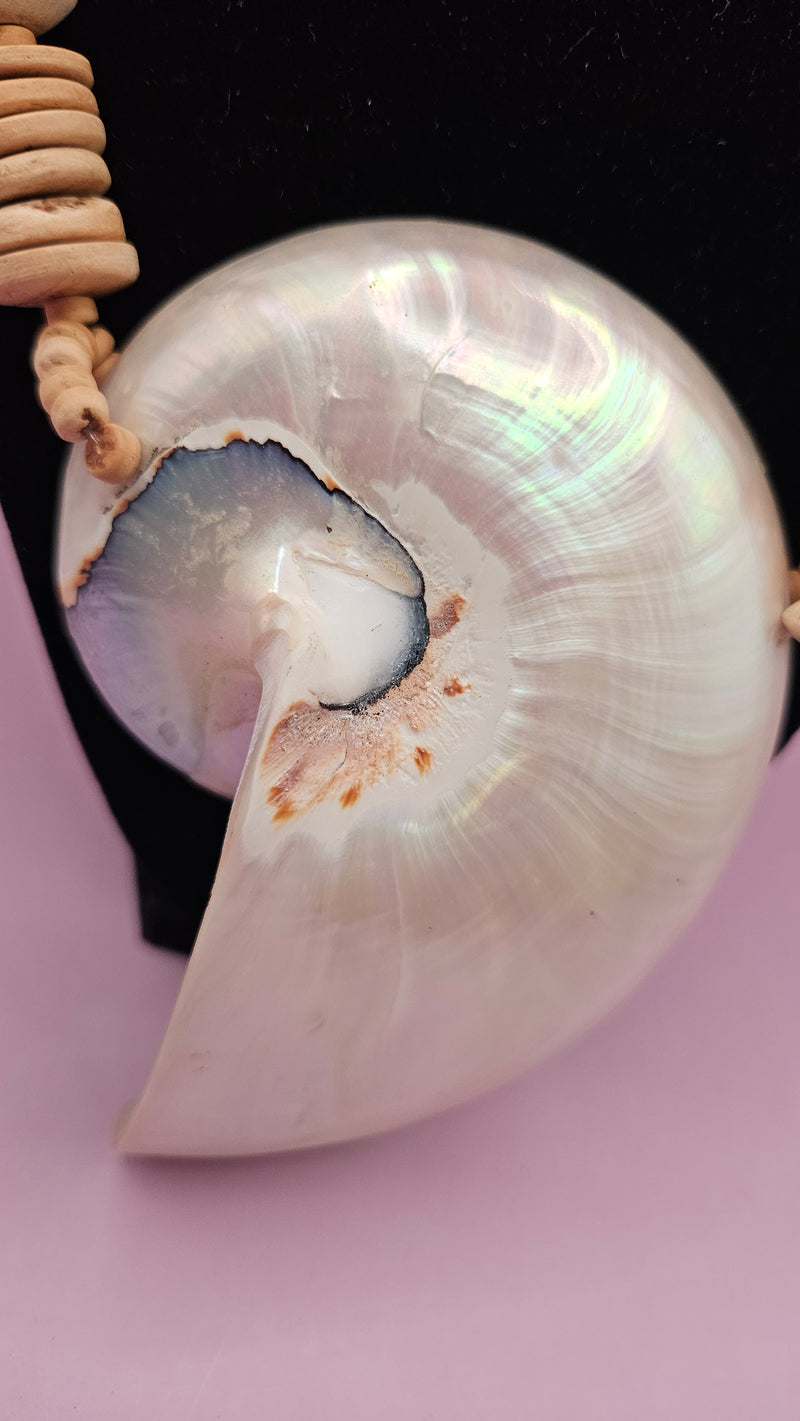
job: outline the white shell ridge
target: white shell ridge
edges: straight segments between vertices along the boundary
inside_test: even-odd
[[[112,503],[73,452],[63,489],[58,578],[70,630],[96,686],[132,732],[185,773],[235,799],[217,880],[166,1037],[143,1094],[119,1127],[120,1149],[155,1154],[235,1154],[309,1146],[390,1128],[457,1103],[508,1079],[594,1021],[638,981],[701,904],[740,832],[780,729],[786,683],[786,553],[778,514],[756,448],[722,389],[680,338],[631,296],[582,266],[538,244],[490,230],[429,221],[385,221],[316,230],[254,252],[198,281],[158,312],[127,347],[106,388],[113,420],[141,436],[148,468]]]

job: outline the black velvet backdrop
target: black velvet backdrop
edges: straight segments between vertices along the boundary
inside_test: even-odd
[[[791,4],[714,0],[675,4],[432,0],[406,7],[366,0],[321,5],[305,0],[79,0],[76,11],[44,41],[84,51],[93,64],[113,189],[143,268],[138,285],[102,303],[101,317],[121,340],[161,301],[203,271],[249,248],[310,225],[369,216],[435,215],[497,225],[554,245],[608,274],[659,311],[691,341],[728,387],[765,455],[782,510],[794,560],[800,559],[800,497],[796,489],[795,415],[798,401],[796,248],[797,60]],[[36,405],[26,359],[37,313],[1,311],[3,451],[0,496],[68,707],[111,805],[138,856],[146,933],[155,941],[188,949],[208,894],[228,807],[167,770],[129,739],[95,699],[62,636],[50,586],[50,545],[61,448]],[[786,739],[800,721],[796,697],[783,734]]]

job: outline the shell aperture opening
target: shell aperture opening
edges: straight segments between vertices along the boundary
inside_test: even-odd
[[[269,647],[269,678],[287,705],[297,700],[324,709],[345,708],[360,713],[410,674],[424,656],[429,637],[423,579],[408,551],[373,517],[339,488],[329,488],[306,464],[273,439],[263,443],[238,439],[217,450],[178,448],[162,459],[153,481],[114,524],[105,547],[66,619],[90,674],[125,724],[155,753],[215,791],[232,797],[243,767],[262,692],[263,650]]]

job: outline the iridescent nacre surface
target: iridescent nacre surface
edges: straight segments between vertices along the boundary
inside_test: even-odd
[[[113,419],[139,433],[148,457],[137,483],[110,500],[74,452],[64,480],[58,575],[71,633],[100,690],[134,734],[190,775],[236,795],[217,880],[167,1036],[142,1096],[119,1130],[122,1149],[154,1153],[240,1153],[323,1143],[398,1125],[504,1081],[598,1017],[637,981],[699,906],[737,838],[776,740],[785,690],[788,651],[780,631],[787,563],[779,520],[757,451],[723,390],[679,337],[629,295],[579,264],[536,244],[492,231],[424,220],[324,228],[255,252],[205,277],[159,312],[128,346],[108,387]]]

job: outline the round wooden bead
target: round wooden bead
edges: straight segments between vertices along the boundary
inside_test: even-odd
[[[99,117],[86,113],[61,109],[56,109],[0,117],[0,157],[16,154],[31,150],[65,146],[88,150],[96,154],[102,153],[106,143],[105,128]]]
[[[94,333],[86,328],[82,323],[65,318],[44,325],[39,331],[36,341],[36,350],[43,350],[52,345],[55,341],[63,339],[73,340],[84,351],[89,359],[93,359],[95,347]]]
[[[0,159],[0,203],[40,195],[66,193],[78,195],[103,193],[110,186],[111,176],[105,162],[99,155],[76,148],[40,148],[30,153],[20,153]]]
[[[55,26],[69,14],[74,7],[76,0],[0,0],[0,24],[22,25],[27,27],[36,35],[44,33]]]
[[[93,372],[91,358],[73,341],[63,338],[57,338],[48,347],[43,347],[35,352],[33,363],[35,372],[42,380],[58,371],[67,370],[81,370],[90,377]]]
[[[112,373],[119,361],[120,357],[119,353],[113,352],[103,361],[99,365],[95,366],[92,373],[99,387],[103,386]]]
[[[28,45],[36,43],[36,37],[30,29],[14,24],[0,24],[0,46],[12,44],[21,44]]]
[[[92,332],[94,343],[94,359],[93,364],[96,368],[108,359],[115,350],[115,341],[110,331],[102,326],[97,326]]]
[[[80,390],[92,390],[97,388],[97,383],[91,372],[76,366],[61,366],[44,375],[38,384],[38,395],[40,403],[48,413],[52,412],[56,402],[64,392],[71,389]]]
[[[135,281],[139,273],[138,258],[134,247],[124,242],[89,241],[32,248],[0,254],[0,304],[23,306],[40,306],[57,297],[90,294],[100,296],[120,289]]]
[[[93,72],[87,59],[76,52],[51,46],[31,45],[11,45],[0,47],[0,78],[55,77],[72,80],[93,88]]]
[[[90,431],[86,444],[85,457],[87,467],[93,475],[105,482],[119,484],[128,480],[137,472],[141,459],[141,447],[139,439],[130,431],[113,424],[106,424],[98,431]]]
[[[79,387],[64,390],[55,401],[49,412],[52,425],[59,437],[72,444],[85,437],[87,429],[95,425],[105,425],[109,419],[109,411],[108,402],[99,390]]]
[[[45,77],[39,78],[0,79],[0,117],[41,110],[66,109],[98,114],[97,102],[90,89],[83,84],[72,80]]]
[[[95,350],[93,333],[84,326],[74,321],[61,320],[43,327],[36,340],[33,351],[32,364],[37,374],[43,375],[56,366],[68,363],[76,363],[90,371],[94,363]]]
[[[58,298],[45,304],[45,316],[48,323],[54,323],[60,320],[66,320],[88,327],[94,326],[98,319],[99,313],[95,303],[90,297],[75,296]],[[101,198],[92,201],[103,202]]]
[[[41,198],[0,207],[0,254],[53,243],[87,241],[124,242],[125,234],[121,215],[117,207],[107,199],[96,197],[60,196]]]

